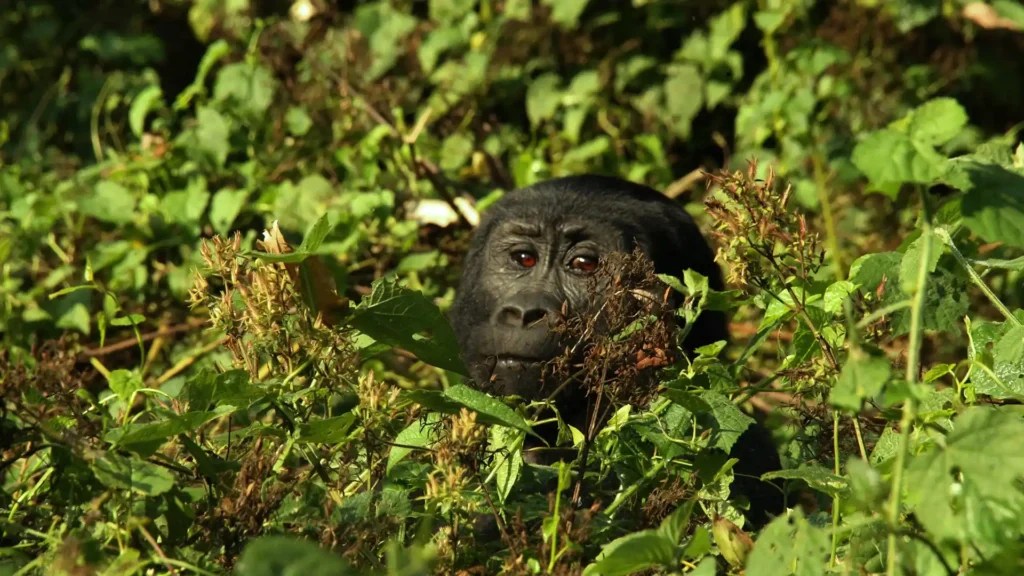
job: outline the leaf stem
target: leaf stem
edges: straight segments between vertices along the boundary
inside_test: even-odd
[[[999,298],[994,293],[963,255],[956,246],[947,230],[940,227],[935,229],[934,233],[944,242],[960,265],[964,268],[972,280],[979,288],[994,306],[1010,321],[1016,326],[1022,326],[1022,322],[1016,317],[1011,312]]]

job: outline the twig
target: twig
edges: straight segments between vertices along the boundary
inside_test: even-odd
[[[160,337],[172,335],[181,332],[185,332],[202,326],[207,321],[200,319],[191,319],[185,324],[178,325],[165,328],[143,334],[138,338],[131,338],[109,345],[99,348],[87,349],[80,352],[80,355],[86,358],[103,356],[123,350],[137,345],[140,339],[144,342],[153,340]]]
[[[184,358],[156,379],[155,383],[157,387],[161,386],[188,368],[200,357],[222,346],[229,337],[223,336],[199,349],[194,353]]]
[[[669,198],[675,199],[705,178],[705,172],[703,168],[697,168],[669,185],[664,191],[664,195]]]
[[[140,532],[157,554],[167,567],[171,574],[178,574],[178,572],[174,566],[167,561],[169,560],[159,545],[149,532],[140,523],[137,527]]]

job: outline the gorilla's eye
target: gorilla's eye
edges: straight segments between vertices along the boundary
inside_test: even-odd
[[[592,272],[598,268],[598,260],[596,257],[584,256],[575,256],[572,260],[570,265],[573,270],[581,272]]]
[[[531,268],[536,265],[537,259],[535,255],[527,251],[519,250],[511,252],[511,258],[518,264],[526,268]]]

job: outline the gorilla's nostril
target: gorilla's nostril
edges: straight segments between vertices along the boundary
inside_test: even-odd
[[[523,319],[522,321],[523,325],[528,327],[545,319],[547,315],[547,311],[542,309],[534,309],[526,311],[523,315]]]

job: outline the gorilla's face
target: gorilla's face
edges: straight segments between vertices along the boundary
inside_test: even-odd
[[[568,342],[560,342],[552,328],[564,313],[586,313],[585,306],[595,304],[593,276],[609,253],[632,251],[636,246],[654,262],[656,271],[680,275],[684,267],[693,267],[712,278],[713,286],[721,282],[707,245],[686,212],[654,190],[617,179],[590,176],[557,179],[509,193],[487,211],[473,239],[451,316],[471,376],[478,384],[490,386],[500,394],[513,394],[529,399],[540,399],[543,364],[564,352]],[[707,335],[717,338],[722,331],[713,331]]]

